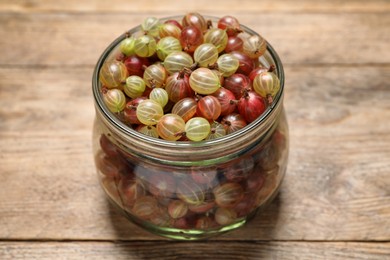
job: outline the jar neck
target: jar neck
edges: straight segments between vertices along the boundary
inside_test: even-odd
[[[123,152],[142,159],[154,161],[160,164],[183,166],[198,165],[206,166],[231,160],[247,152],[256,146],[260,145],[267,140],[277,126],[283,111],[283,105],[281,99],[273,108],[268,110],[263,116],[244,128],[228,135],[217,139],[199,142],[173,142],[150,137],[128,128],[127,131],[123,131],[127,126],[120,122],[112,123],[98,107],[96,110],[97,118],[100,122],[101,131],[108,136],[110,140],[118,146]]]

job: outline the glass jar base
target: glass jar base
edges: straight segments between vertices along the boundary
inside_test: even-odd
[[[115,201],[108,196],[107,199],[109,200],[110,204],[114,206],[119,212],[133,223],[145,230],[156,235],[172,239],[179,240],[187,241],[198,240],[202,240],[221,235],[225,233],[239,228],[245,225],[249,221],[254,218],[259,210],[259,208],[255,210],[246,216],[236,220],[235,222],[228,225],[224,225],[223,227],[205,230],[195,229],[185,229],[166,227],[159,226],[148,222],[143,221],[136,217],[130,214],[117,205]]]

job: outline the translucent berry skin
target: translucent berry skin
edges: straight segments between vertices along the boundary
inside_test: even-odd
[[[231,208],[238,204],[240,202],[244,195],[244,191],[240,184],[236,183],[226,183],[213,188],[213,192],[215,199],[216,204],[220,207],[225,208]]]
[[[158,30],[161,23],[158,18],[154,17],[148,17],[144,19],[141,25],[141,28],[145,34],[149,35],[153,37],[159,36],[158,35]]]
[[[158,41],[156,48],[157,55],[160,60],[162,61],[171,53],[177,51],[181,51],[182,49],[180,42],[178,39],[171,36],[166,36]]]
[[[228,40],[228,36],[225,30],[224,30],[217,28],[211,28],[205,33],[204,38],[204,42],[213,44],[217,49],[219,53],[223,51],[226,48]]]
[[[229,134],[239,130],[243,128],[247,125],[247,123],[244,118],[244,117],[237,113],[233,113],[225,116],[222,118],[221,123],[225,128],[227,134]]]
[[[202,44],[204,40],[202,32],[197,27],[190,25],[185,27],[184,27],[181,32],[180,41],[184,51],[188,52],[189,53],[193,53],[198,46]]]
[[[159,27],[159,34],[160,38],[168,37],[169,36],[173,37],[177,39],[179,39],[181,34],[181,29],[176,25],[172,23],[165,23]]]
[[[267,107],[267,104],[264,98],[263,98],[255,92],[253,91],[249,91],[241,97],[237,105],[238,110],[241,115],[245,118],[246,122],[250,123],[252,122],[260,116],[264,112]]]
[[[126,84],[124,87],[124,91],[127,96],[134,99],[135,98],[142,96],[146,86],[144,80],[140,77],[135,75],[129,76],[126,80]]]
[[[234,51],[242,51],[243,49],[243,41],[240,37],[236,36],[229,36],[227,42],[225,49],[225,52],[228,53]]]
[[[194,96],[194,92],[191,88],[189,84],[189,76],[185,74],[180,74],[178,71],[167,78],[165,88],[171,101],[176,103],[185,98]]]
[[[196,111],[197,115],[202,117],[208,120],[216,120],[221,114],[221,105],[216,97],[209,95],[204,97],[203,97],[198,101],[197,105],[197,109]]]
[[[128,75],[136,75],[140,77],[143,77],[144,70],[144,66],[146,67],[150,65],[150,63],[148,59],[146,58],[142,58],[135,55],[131,55],[124,60],[124,63],[127,69],[128,73]]]
[[[124,118],[125,122],[132,124],[141,124],[141,123],[138,119],[136,114],[136,110],[138,106],[141,101],[146,100],[146,97],[138,97],[126,103],[126,105],[124,111]]]
[[[148,35],[143,35],[141,36],[135,40],[134,50],[136,55],[137,55],[140,57],[151,57],[156,51],[157,46],[156,41],[152,36]]]
[[[218,70],[221,72],[224,77],[228,77],[232,75],[236,72],[239,67],[239,62],[238,58],[231,54],[224,54],[220,56],[217,61],[218,66]]]
[[[217,138],[222,137],[226,135],[226,131],[224,126],[220,123],[215,121],[211,124],[211,128],[209,136],[207,136],[206,140],[216,139]]]
[[[168,19],[170,20],[167,20],[163,23],[168,24],[172,24],[176,26],[181,30],[183,29],[183,27],[178,21],[173,19]]]
[[[184,27],[189,26],[194,26],[198,28],[201,32],[203,32],[207,31],[207,23],[205,19],[201,14],[194,12],[190,12],[185,15],[182,20],[182,24]]]
[[[108,109],[113,113],[118,113],[124,110],[126,103],[126,98],[124,94],[121,90],[117,89],[110,89],[106,91],[108,92],[103,93],[103,100]]]
[[[167,72],[165,68],[160,63],[156,63],[151,65],[146,68],[143,76],[146,86],[151,87],[149,88],[154,88],[158,87],[159,88],[163,86],[167,77]]]
[[[177,114],[178,115],[186,122],[193,117],[196,113],[197,107],[197,103],[194,98],[184,98],[180,100],[173,106],[172,111],[173,114]]]
[[[153,88],[149,95],[149,99],[153,100],[157,102],[163,107],[167,104],[169,100],[167,91],[165,89],[161,88]]]
[[[221,18],[220,18],[218,22],[218,28],[219,28],[227,31],[228,36],[234,36],[241,32],[239,21],[234,17],[232,16],[225,16]]]
[[[221,87],[215,92],[211,95],[217,98],[221,106],[221,112],[220,114],[224,116],[232,113],[236,110],[236,101],[235,103],[236,98],[234,94],[229,90],[223,87]]]
[[[120,49],[123,54],[127,56],[134,55],[135,53],[134,47],[135,43],[135,38],[133,37],[129,37],[122,40],[122,42],[120,44]]]
[[[213,44],[209,43],[203,43],[197,47],[194,53],[194,59],[196,63],[197,63],[199,67],[207,67],[212,64],[213,64],[217,61],[218,57],[218,50]]]
[[[214,69],[210,70],[219,78],[220,85],[222,86],[224,85],[224,81],[225,77],[224,78],[223,73],[218,70]]]
[[[100,82],[107,88],[113,88],[120,87],[125,81],[128,75],[128,73],[126,67],[122,62],[118,61],[113,61],[111,62],[105,62],[101,68],[100,70],[99,77]]]
[[[209,135],[211,127],[210,128],[210,124],[205,118],[199,117],[194,117],[187,121],[185,125],[185,130],[186,136],[189,140],[194,141],[200,141],[204,139]]]
[[[272,103],[274,97],[278,92],[280,88],[280,81],[279,79],[274,73],[265,71],[267,72],[263,72],[256,76],[253,82],[253,87],[254,91],[264,98],[267,98],[269,103]]]
[[[143,125],[139,125],[135,130],[141,133],[151,137],[158,138],[159,136],[158,132],[155,126],[148,125],[150,126]]]
[[[253,35],[248,38],[244,40],[243,47],[243,52],[251,58],[256,59],[261,56],[265,53],[267,48],[267,44],[264,38],[258,35]]]
[[[175,52],[171,53],[165,58],[164,62],[164,66],[166,70],[167,70],[169,74],[172,74],[176,72],[180,72],[183,68],[189,67],[193,64],[193,60],[191,56],[188,54],[184,52],[180,51],[181,52]]]
[[[239,60],[239,66],[236,73],[240,73],[248,76],[255,66],[254,60],[242,52],[234,51],[229,53],[233,55]]]
[[[220,86],[220,81],[217,75],[213,73],[210,69],[204,68],[199,68],[197,69],[191,73],[189,83],[190,83],[190,87],[197,93],[205,95],[211,94],[215,92]]]
[[[178,115],[174,114],[164,114],[166,115],[162,116],[157,124],[157,131],[160,137],[163,139],[171,141],[175,141],[181,138],[183,131],[184,133],[185,127],[185,123],[183,119]]]
[[[250,80],[246,75],[242,74],[236,73],[225,79],[224,86],[224,87],[232,92],[236,98],[237,99],[241,98],[244,92],[252,89],[252,85]]]
[[[153,125],[157,124],[158,120],[164,115],[163,109],[160,104],[155,101],[148,99],[146,99],[139,103],[139,104],[136,110],[136,115],[138,119],[142,124],[147,125]]]
[[[250,72],[249,77],[252,82],[254,81],[255,77],[263,72],[265,72],[269,71],[269,69],[265,67],[261,66],[255,68]]]
[[[170,202],[168,206],[168,212],[171,217],[175,219],[183,217],[187,214],[188,210],[188,207],[186,203],[180,200],[174,200]]]
[[[190,205],[199,205],[203,203],[206,197],[205,192],[202,187],[198,184],[192,181],[192,180],[185,179],[178,183],[178,184],[176,192],[178,197],[183,201]]]

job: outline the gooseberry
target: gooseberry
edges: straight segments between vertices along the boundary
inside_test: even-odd
[[[233,101],[236,99],[236,98],[234,94],[229,90],[223,87],[222,87],[212,94],[212,96],[216,97],[221,107],[221,115],[225,115],[230,114],[234,112],[236,108],[236,102]]]
[[[249,91],[244,93],[244,94],[240,99],[237,105],[238,110],[240,114],[244,117],[247,123],[251,123],[252,122],[260,116],[264,112],[267,107],[267,104],[264,98],[263,98],[255,92],[253,91]]]
[[[157,124],[157,131],[159,135],[162,139],[173,141],[180,139],[185,129],[185,121],[179,115],[173,114],[166,114],[162,116]]]
[[[274,73],[266,71],[261,73],[256,76],[253,82],[253,87],[254,91],[264,98],[267,98],[268,102],[268,103],[272,103],[275,96],[278,92],[280,88],[280,81]]]
[[[200,141],[206,138],[209,134],[211,129],[210,124],[205,118],[201,117],[193,117],[186,122],[185,127],[185,134],[188,139],[192,141]]]
[[[245,127],[247,124],[245,120],[240,114],[236,113],[232,113],[232,114],[227,115],[222,118],[221,123],[225,128],[227,134],[237,131]]]
[[[146,100],[146,97],[138,97],[126,103],[126,104],[123,115],[124,115],[124,120],[129,123],[132,124],[141,124],[141,123],[138,119],[136,114],[136,110],[138,106],[141,101]]]
[[[206,68],[199,68],[197,69],[191,73],[189,81],[190,87],[197,93],[205,95],[211,94],[221,87],[219,79],[217,75],[213,73],[210,69]]]
[[[197,107],[197,103],[194,98],[184,98],[180,100],[173,106],[172,111],[173,114],[177,114],[178,115],[186,122],[193,117],[196,113]]]
[[[126,98],[123,92],[119,89],[108,89],[107,91],[103,91],[103,100],[108,109],[113,113],[118,113],[122,111],[125,107],[126,103]]]
[[[118,61],[112,61],[110,62],[105,62],[101,68],[100,70],[99,77],[100,82],[102,83],[104,87],[109,88],[113,88],[120,87],[125,81],[128,75],[128,73],[126,67],[122,62]]]
[[[208,95],[199,99],[197,106],[196,112],[198,116],[200,116],[210,121],[215,120],[221,115],[221,105],[216,97],[209,95]]]
[[[186,26],[182,29],[180,37],[180,41],[184,51],[186,52],[193,53],[197,47],[203,43],[203,36],[202,32],[198,27],[191,25],[187,26]]]
[[[214,187],[213,192],[215,199],[216,204],[220,207],[225,208],[231,208],[235,206],[236,204],[240,202],[244,195],[244,191],[241,185],[237,183],[227,183]]]
[[[155,101],[150,99],[147,99],[140,102],[136,110],[136,115],[139,121],[144,124],[147,125],[153,125],[157,124],[158,120],[163,116],[163,109],[160,104]]]
[[[235,17],[231,16],[227,15],[229,16],[225,16],[219,19],[218,24],[218,28],[225,30],[229,36],[233,36],[236,35],[242,31],[240,27],[239,21]]]
[[[168,212],[171,217],[175,219],[184,217],[187,213],[188,211],[188,207],[186,203],[180,200],[173,200],[169,203],[168,208]]]

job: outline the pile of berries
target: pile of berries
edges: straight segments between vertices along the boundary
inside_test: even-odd
[[[259,58],[267,51],[267,42],[259,35],[250,35],[242,30],[238,20],[230,15],[219,19],[216,25],[198,13],[187,13],[180,22],[176,20],[167,20],[163,22],[153,17],[146,18],[142,23],[139,31],[132,34],[128,33],[117,47],[118,53],[111,59],[106,60],[100,69],[99,76],[103,98],[106,107],[128,126],[146,135],[171,141],[197,141],[213,139],[227,135],[244,127],[263,114],[280,89],[280,83],[272,65],[268,68],[260,63]]]

